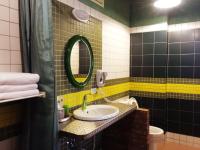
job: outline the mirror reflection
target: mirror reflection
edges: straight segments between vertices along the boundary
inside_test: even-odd
[[[77,82],[82,83],[86,80],[89,73],[91,61],[90,52],[86,44],[82,41],[77,41],[73,46],[71,53],[70,61],[72,73],[74,77],[74,78]]]

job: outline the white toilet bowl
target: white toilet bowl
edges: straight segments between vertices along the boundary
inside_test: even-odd
[[[157,127],[151,126],[149,126],[149,150],[156,150],[157,148],[157,143],[161,143],[164,142],[164,131],[161,129]]]

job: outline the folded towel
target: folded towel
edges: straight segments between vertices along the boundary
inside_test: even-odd
[[[13,92],[24,91],[33,90],[38,88],[38,85],[36,84],[29,84],[25,85],[0,85],[0,93],[6,93]]]
[[[9,72],[11,73],[7,72],[0,72],[0,85],[15,85],[30,84],[36,84],[39,80],[39,76],[38,74],[24,73],[15,73]]]
[[[132,97],[128,99],[125,99],[115,100],[119,103],[130,105],[136,104],[135,105],[138,110],[139,106],[137,100],[133,97]]]
[[[0,93],[0,100],[4,100],[17,98],[21,98],[31,96],[38,96],[39,94],[39,90],[35,89],[37,90],[19,91],[21,92],[12,92],[4,93]]]

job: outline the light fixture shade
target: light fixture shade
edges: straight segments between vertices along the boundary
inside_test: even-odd
[[[158,0],[154,2],[154,6],[157,8],[164,8],[162,9],[172,8],[177,6],[181,4],[182,0]]]
[[[89,19],[90,16],[86,11],[78,9],[73,9],[72,12],[73,16],[79,21],[86,23]]]

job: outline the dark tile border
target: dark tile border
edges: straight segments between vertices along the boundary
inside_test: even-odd
[[[142,77],[131,77],[130,80],[132,82],[136,82],[151,83],[161,83],[165,84],[167,83],[182,84],[200,84],[200,79],[196,79],[182,78],[158,78]]]
[[[134,91],[130,91],[130,95],[132,96],[132,95],[140,97],[154,98],[167,99],[171,98],[183,100],[195,100],[200,101],[200,95],[196,94],[189,94],[173,93],[162,93],[150,92]]]
[[[147,92],[135,91],[134,91],[130,91],[130,96],[134,95],[135,96],[142,97],[153,98],[157,98],[166,99],[166,94],[164,93]]]

